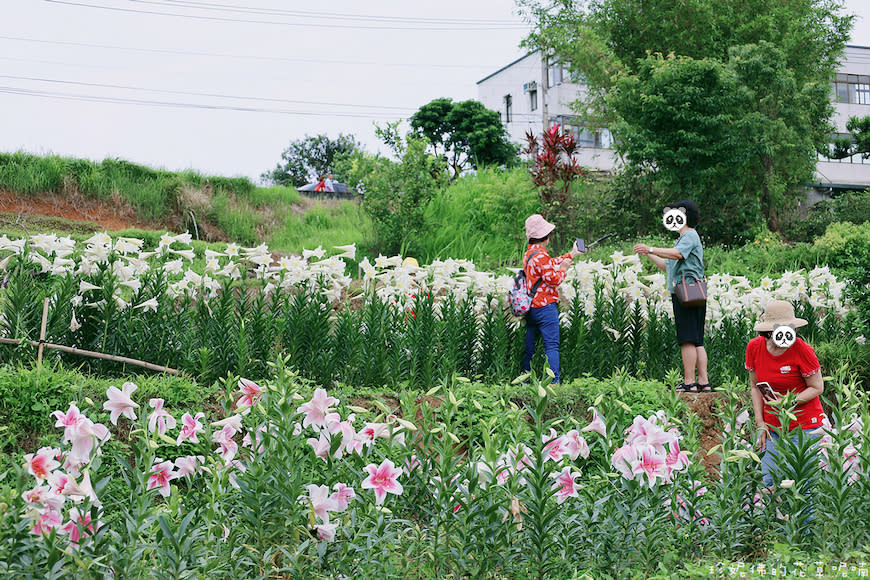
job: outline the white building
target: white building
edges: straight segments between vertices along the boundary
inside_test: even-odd
[[[607,128],[582,126],[577,115],[570,109],[570,103],[583,96],[585,87],[571,79],[568,71],[558,62],[546,62],[539,51],[533,51],[477,82],[479,101],[488,108],[499,111],[511,140],[524,146],[526,142],[525,134],[529,131],[537,135],[554,122],[573,132],[582,147],[577,157],[580,164],[593,170],[612,171],[620,162],[614,151],[611,133]],[[832,95],[835,111],[833,120],[839,134],[847,134],[846,124],[850,116],[870,116],[870,47],[847,46],[841,66],[832,85]],[[864,161],[860,154],[848,159],[831,160],[821,156],[817,166],[816,180],[811,186],[823,196],[840,190],[870,187],[870,159]]]
[[[870,116],[870,47],[850,46],[846,47],[844,58],[832,84],[832,100],[835,111],[833,119],[838,135],[847,136],[846,124],[850,117],[863,117]],[[835,193],[839,190],[853,189],[857,186],[870,186],[870,159],[864,160],[859,153],[849,158],[837,160],[820,157],[816,169],[816,183],[811,185],[821,194]]]
[[[558,62],[543,63],[540,52],[535,50],[477,82],[479,101],[489,109],[499,111],[511,141],[526,146],[526,133],[530,131],[537,136],[541,134],[544,128],[556,122],[574,134],[581,148],[577,158],[582,166],[610,172],[619,163],[612,146],[612,137],[609,129],[582,126],[577,115],[570,109],[570,104],[584,94],[585,86],[572,81],[569,71]]]

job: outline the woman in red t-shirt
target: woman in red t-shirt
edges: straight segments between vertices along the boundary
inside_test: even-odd
[[[780,427],[776,407],[769,404],[789,392],[796,392],[795,420],[789,424],[789,430],[797,429],[814,430],[821,427],[824,414],[819,397],[824,388],[820,365],[813,348],[796,335],[796,329],[807,325],[806,320],[795,317],[792,305],[785,301],[775,300],[768,303],[759,323],[753,329],[760,334],[747,344],[745,366],[750,374],[751,394],[756,426],[760,431],[758,445],[765,452],[762,461],[762,473],[767,486],[774,485],[771,471],[775,455],[773,443],[777,435],[769,429]],[[763,388],[765,383],[770,386],[770,390]]]

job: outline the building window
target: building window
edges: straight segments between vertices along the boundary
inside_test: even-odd
[[[564,132],[571,133],[581,148],[586,148],[609,149],[613,147],[613,139],[609,130],[601,128],[592,127],[588,127],[582,124],[580,118],[568,115],[558,115],[551,118],[551,122],[560,125]]]
[[[547,71],[547,82],[548,88],[562,84],[564,78],[565,78],[563,65],[561,61],[557,59],[550,61]]]
[[[512,95],[505,95],[504,99],[505,109],[505,123],[509,123],[512,122]]]
[[[870,105],[870,76],[838,73],[833,83],[833,95],[838,103]]]
[[[530,111],[536,111],[538,107],[538,94],[536,90],[531,90],[533,91],[529,91],[529,95]]]

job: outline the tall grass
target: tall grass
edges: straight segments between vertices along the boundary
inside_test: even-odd
[[[183,187],[208,188],[218,191],[225,191],[244,196],[252,194],[256,186],[248,179],[243,177],[231,178],[215,176],[204,176],[194,171],[173,172],[151,168],[119,159],[108,158],[101,162],[56,156],[40,156],[18,151],[14,153],[0,153],[0,187],[26,194],[33,194],[43,192],[61,194],[79,192],[87,196],[108,200],[117,195],[135,207],[143,219],[147,220],[165,217],[173,210],[177,198]]]
[[[357,201],[342,200],[321,202],[306,209],[302,206],[295,205],[286,209],[281,222],[274,230],[267,233],[265,240],[269,247],[289,252],[300,253],[302,249],[313,249],[320,245],[324,248],[355,243],[362,247],[371,235],[371,221],[361,209]]]
[[[524,221],[528,216],[539,211],[539,201],[533,185],[526,171],[520,168],[505,172],[485,168],[474,174],[463,176],[445,189],[435,194],[425,214],[426,222],[432,226],[427,236],[417,242],[421,252],[421,263],[450,257],[469,259],[488,268],[514,264],[525,248]]]

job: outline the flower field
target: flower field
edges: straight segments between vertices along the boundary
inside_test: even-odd
[[[51,234],[0,240],[0,337],[26,342],[0,345],[0,371],[33,365],[43,323],[42,304],[48,298],[44,341],[171,366],[212,389],[194,405],[180,405],[175,382],[144,396],[139,379],[120,380],[97,391],[50,384],[60,395],[18,398],[49,432],[36,428],[0,474],[0,571],[11,577],[250,578],[519,578],[727,577],[732,570],[762,577],[785,570],[823,577],[865,571],[870,531],[870,422],[866,390],[849,365],[864,344],[850,332],[855,309],[844,299],[844,284],[826,268],[785,273],[753,285],[745,278],[717,273],[709,277],[707,350],[720,391],[702,428],[716,445],[700,445],[701,419],[665,385],[679,359],[664,276],[645,274],[637,257],[614,253],[608,262],[578,261],[562,288],[562,386],[549,385],[542,353],[532,363],[537,372],[518,377],[523,325],[505,309],[512,276],[478,271],[470,261],[446,260],[417,267],[396,256],[357,260],[354,246],[306,251],[300,256],[276,256],[264,246],[214,248],[192,243],[189,235],[163,235],[152,248],[143,240],[98,234],[81,243]],[[763,488],[748,410],[742,356],[756,318],[770,299],[789,299],[810,323],[801,334],[817,347],[825,371],[828,418],[817,443],[781,437],[776,488]],[[80,367],[95,376],[130,377],[131,366],[46,349],[46,368]],[[584,407],[566,405],[564,394],[583,391]],[[16,403],[0,395],[0,412]],[[54,380],[47,369],[33,381]]]
[[[521,323],[506,313],[506,296],[513,278],[477,270],[472,262],[458,260],[437,261],[422,267],[404,264],[400,256],[361,260],[353,273],[347,264],[355,264],[355,248],[348,245],[330,257],[321,247],[293,257],[275,257],[265,245],[249,248],[228,244],[224,250],[192,249],[190,234],[163,235],[155,248],[144,249],[144,240],[98,234],[82,243],[49,234],[17,239],[0,237],[0,268],[7,286],[0,296],[0,337],[37,340],[40,332],[42,298],[50,298],[45,341],[132,358],[180,369],[209,382],[227,375],[264,376],[268,362],[286,353],[303,376],[325,386],[335,381],[360,386],[411,384],[426,390],[453,373],[496,381],[510,380],[519,374]],[[563,375],[568,379],[584,375],[608,376],[618,369],[645,376],[663,377],[673,366],[678,353],[672,339],[671,307],[661,274],[644,275],[638,257],[616,252],[608,263],[578,261],[562,285]],[[777,279],[764,278],[756,288],[746,278],[716,274],[709,277],[708,337],[713,376],[739,376],[743,370],[743,347],[749,329],[770,298],[796,301],[799,315],[812,321],[805,335],[812,341],[833,342],[848,336],[850,307],[843,299],[844,284],[823,267],[808,271],[786,272]],[[33,360],[33,349],[0,345],[0,352],[10,360]],[[113,363],[83,361],[93,367],[125,372]],[[81,357],[53,354],[72,364],[82,364]]]
[[[724,574],[721,562],[773,567],[796,564],[782,546],[824,555],[812,565],[830,571],[837,557],[860,567],[855,554],[870,542],[870,493],[866,396],[854,384],[838,381],[832,389],[839,404],[826,426],[820,454],[807,440],[782,443],[777,489],[764,492],[746,421],[736,393],[726,392],[718,419],[722,441],[715,449],[722,478],[708,478],[685,439],[686,404],[674,397],[665,408],[646,416],[636,414],[620,399],[600,396],[586,418],[548,417],[549,389],[537,382],[534,404],[525,410],[505,404],[484,428],[481,442],[472,442],[456,436],[459,415],[476,401],[454,395],[464,378],[431,390],[425,406],[409,397],[393,410],[379,402],[362,407],[337,399],[321,388],[312,389],[278,362],[275,381],[264,385],[245,379],[229,380],[225,414],[166,407],[162,399],[139,400],[133,382],[108,388],[102,401],[82,400],[52,412],[56,428],[52,443],[25,455],[14,489],[0,499],[0,571],[18,577],[305,577],[433,578],[437,577],[534,578],[628,577],[660,570],[682,570],[685,578]],[[128,440],[129,454],[103,452],[111,438]]]

